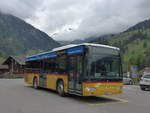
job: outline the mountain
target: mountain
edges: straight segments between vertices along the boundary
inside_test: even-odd
[[[86,43],[98,38],[99,37],[91,36],[89,37],[88,37],[84,39],[79,39],[71,41],[70,44],[75,44]]]
[[[22,20],[17,17],[13,16],[14,15],[5,14],[0,12],[0,57],[6,57],[10,55],[29,55],[37,53],[37,52],[50,50],[53,48],[60,46],[60,44],[54,40],[45,33],[35,28],[29,24]]]
[[[119,47],[121,50],[121,51],[123,58],[124,67],[124,71],[130,70],[130,67],[133,65],[137,65],[139,69],[139,70],[145,67],[150,66],[150,32],[150,20],[145,20],[131,27],[125,31],[121,33],[108,37],[100,38],[102,39],[97,39],[91,42],[97,43],[106,44]]]
[[[124,32],[128,32],[141,29],[150,29],[150,19],[148,20],[146,20],[138,23],[132,27],[131,27]]]
[[[62,46],[70,44],[70,41],[64,41],[62,40],[57,42],[60,43]]]
[[[75,44],[86,43],[90,43],[91,42],[95,43],[96,40],[103,40],[104,37],[106,40],[107,36],[109,39],[109,37],[114,35],[115,34],[110,34],[108,35],[107,33],[107,35],[93,36],[88,37],[84,39],[79,39],[71,41],[57,41],[62,45]]]

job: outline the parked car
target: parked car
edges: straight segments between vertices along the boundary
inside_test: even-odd
[[[140,82],[140,86],[141,90],[145,90],[150,89],[150,73],[144,73],[141,78]]]
[[[132,85],[132,83],[133,83],[131,78],[127,76],[124,76],[123,79],[123,83],[128,85]]]

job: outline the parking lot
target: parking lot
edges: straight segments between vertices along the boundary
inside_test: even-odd
[[[23,80],[21,79],[8,80],[6,79],[0,79],[0,113],[148,113],[150,108],[150,91],[141,91],[139,87],[140,86],[128,85],[124,86],[124,93],[119,95],[115,95],[96,97],[87,98],[75,96],[69,95],[71,96],[66,97],[62,97],[58,96],[55,92],[48,90],[42,89],[36,90],[29,86],[25,84]]]

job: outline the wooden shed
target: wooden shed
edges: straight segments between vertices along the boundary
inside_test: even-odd
[[[0,74],[3,74],[9,71],[8,69],[8,65],[0,65]]]
[[[9,56],[3,63],[3,65],[8,65],[9,72],[12,74],[23,74],[24,73],[25,65],[25,56]]]

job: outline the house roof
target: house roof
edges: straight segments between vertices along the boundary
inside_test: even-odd
[[[0,65],[0,69],[8,69],[8,65]]]
[[[2,63],[5,65],[9,63],[11,59],[13,59],[18,63],[21,65],[25,65],[25,58],[27,57],[23,56],[10,56]]]

